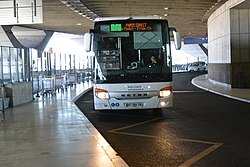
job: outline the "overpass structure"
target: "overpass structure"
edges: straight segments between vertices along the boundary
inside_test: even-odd
[[[105,1],[99,0],[24,0],[26,1],[15,0],[6,2],[1,0],[0,5],[1,16],[0,21],[1,25],[0,30],[0,45],[9,47],[22,48],[24,49],[23,53],[24,61],[29,63],[29,49],[33,48],[37,50],[40,57],[47,43],[54,32],[61,32],[73,34],[82,35],[93,27],[93,19],[100,17],[113,16],[157,16],[167,18],[170,25],[176,27],[183,39],[201,37],[208,38],[208,78],[227,87],[236,88],[250,88],[250,51],[249,47],[250,39],[250,18],[249,16],[250,0],[204,0],[206,1],[192,0],[188,1],[184,0],[175,1],[165,0],[149,1],[151,0],[118,0],[109,0]],[[30,82],[29,65],[25,65],[23,69],[27,68],[23,80]]]

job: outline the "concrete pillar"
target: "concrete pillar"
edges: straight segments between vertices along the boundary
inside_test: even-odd
[[[208,22],[208,55],[208,78],[227,85],[232,88],[237,87],[250,87],[250,59],[249,55],[250,33],[249,34],[250,26],[250,10],[246,8],[246,4],[244,9],[238,8],[241,3],[244,3],[244,0],[229,0],[223,5],[219,8],[209,17]]]
[[[250,87],[250,44],[250,13],[250,9],[239,9],[235,8],[230,10],[230,18],[231,24],[230,28],[231,34],[231,51],[232,68],[231,66],[232,72],[232,84],[231,82],[232,87],[240,87],[238,88]]]
[[[29,48],[25,48],[24,51],[24,80],[28,82],[31,81],[31,75],[30,64],[31,66],[30,62],[31,58],[30,59],[31,53],[30,55],[30,50]]]

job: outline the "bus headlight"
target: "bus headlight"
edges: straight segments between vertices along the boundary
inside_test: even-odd
[[[165,105],[166,107],[166,103],[167,102],[164,101],[160,102],[160,106],[164,107]]]
[[[106,100],[110,98],[108,91],[103,89],[97,88],[95,88],[95,96],[100,99]]]
[[[172,91],[172,86],[170,86],[168,87],[162,88],[159,93],[159,97],[164,98],[165,98],[171,95]]]

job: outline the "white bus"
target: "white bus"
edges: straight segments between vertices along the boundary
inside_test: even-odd
[[[94,56],[94,82],[93,86],[94,100],[94,110],[115,110],[148,109],[158,109],[172,107],[173,103],[172,80],[172,69],[170,43],[170,31],[173,31],[176,49],[179,49],[181,45],[180,34],[173,28],[169,28],[167,20],[154,17],[119,17],[111,18],[99,18],[94,20],[94,28],[90,33],[86,33],[84,37],[84,46],[86,51],[91,51]]]

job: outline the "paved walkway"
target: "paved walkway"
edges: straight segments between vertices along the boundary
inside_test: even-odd
[[[128,165],[117,154],[113,149],[76,106],[73,101],[78,95],[92,86],[91,83],[86,82],[70,88],[63,93],[59,92],[57,95],[38,98],[31,102],[12,108],[6,110],[6,120],[2,121],[2,115],[0,111],[0,166],[3,167],[105,167],[124,167]]]
[[[243,89],[231,88],[226,85],[221,84],[217,82],[209,80],[206,73],[206,75],[202,75],[197,77],[192,80],[192,83],[196,86],[200,88],[217,94],[228,97],[234,99],[250,103],[250,89]]]

